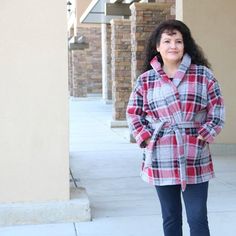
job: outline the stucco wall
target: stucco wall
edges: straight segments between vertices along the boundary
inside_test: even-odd
[[[40,201],[69,199],[68,130],[68,100],[67,37],[66,4],[65,0],[57,0],[45,1],[13,0],[1,2],[0,13],[1,17],[0,24],[1,33],[0,42],[0,111],[0,202]]]
[[[176,0],[176,15],[177,19],[183,20],[190,28],[197,43],[202,47],[212,66],[215,75],[221,86],[225,101],[226,109],[226,124],[222,133],[218,136],[216,141],[219,143],[236,143],[236,120],[235,89],[236,86],[235,73],[236,39],[236,27],[235,29],[236,16],[235,12],[236,6],[236,0],[230,0],[223,1],[219,0]]]

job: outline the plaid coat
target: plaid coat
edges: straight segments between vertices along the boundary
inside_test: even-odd
[[[153,69],[142,74],[138,79],[130,97],[127,109],[127,121],[132,134],[141,148],[144,148],[144,140],[151,138],[149,145],[145,149],[141,175],[144,181],[157,185],[168,185],[181,184],[183,192],[187,184],[192,184],[204,182],[214,177],[213,165],[209,147],[209,143],[213,142],[217,134],[221,131],[224,121],[224,107],[221,92],[218,83],[209,69],[204,66],[200,65],[191,64],[191,59],[188,54],[185,54],[176,74],[172,81],[166,75],[156,57],[151,62]],[[203,137],[204,141],[197,138],[198,134]]]

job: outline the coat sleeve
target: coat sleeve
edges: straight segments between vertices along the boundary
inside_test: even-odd
[[[199,131],[199,133],[207,142],[212,143],[214,142],[215,137],[219,134],[222,129],[224,125],[225,116],[225,112],[224,103],[220,88],[218,83],[214,78],[209,82],[208,87],[208,98],[207,111],[207,115],[205,124],[203,124]]]
[[[144,100],[145,92],[144,87],[142,83],[142,79],[140,76],[137,80],[136,84],[130,96],[126,112],[126,116],[129,128],[131,133],[135,139],[138,144],[141,148],[145,147],[144,142],[147,139],[152,136],[153,131],[149,124],[149,123],[145,118],[147,114],[144,110]]]

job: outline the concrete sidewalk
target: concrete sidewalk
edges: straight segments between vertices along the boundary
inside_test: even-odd
[[[70,147],[70,166],[72,173],[77,185],[86,188],[91,204],[93,219],[91,222],[78,222],[63,224],[33,225],[29,226],[17,226],[0,228],[0,236],[50,236],[54,235],[59,236],[136,236],[150,235],[162,236],[162,226],[159,203],[154,188],[141,180],[139,176],[140,166],[142,155],[136,144],[129,144],[129,133],[127,128],[110,128],[112,105],[106,105],[100,98],[88,98],[86,99],[71,100],[70,105],[70,128],[71,132]],[[232,156],[213,156],[217,178],[210,182],[208,207],[210,227],[212,236],[234,236],[236,231],[236,187],[236,157]],[[189,235],[185,218],[184,227],[184,236]]]

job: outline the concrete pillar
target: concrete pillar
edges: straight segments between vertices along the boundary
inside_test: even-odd
[[[113,121],[111,125],[112,127],[117,126],[126,126],[126,118],[125,114],[127,105],[131,90],[131,82],[130,78],[131,74],[130,66],[131,60],[131,53],[130,30],[130,20],[121,19],[111,20],[111,53],[112,57],[111,61],[112,69],[112,84],[113,106]]]
[[[47,3],[37,0],[32,5],[26,0],[19,1],[13,0],[16,7],[12,8],[12,3],[5,2],[0,11],[3,20],[0,23],[2,32],[0,42],[0,62],[2,66],[0,73],[1,80],[0,93],[0,105],[1,109],[0,126],[1,133],[0,138],[0,183],[1,189],[0,202],[39,201],[56,199],[61,200],[69,199],[68,132],[68,81],[66,11],[64,9],[64,1],[53,0]]]
[[[103,24],[101,25],[102,33],[102,79],[103,91],[102,89],[103,99],[104,99],[106,103],[110,103],[112,100],[112,87],[111,68],[111,25],[109,24]]]
[[[226,123],[225,127],[221,133],[216,139],[216,143],[232,144],[236,144],[236,125],[236,107],[233,103],[235,100],[235,90],[236,84],[234,67],[235,67],[236,43],[235,39],[236,37],[236,30],[235,26],[236,18],[235,10],[236,6],[236,1],[232,0],[223,1],[217,0],[210,0],[206,1],[202,0],[197,1],[191,0],[176,0],[176,18],[183,21],[188,25],[191,30],[192,34],[196,41],[203,49],[212,66],[213,71],[217,80],[219,81],[225,101],[226,111]]]
[[[74,220],[82,213],[77,207],[77,201],[71,200],[69,179],[68,108],[68,63],[67,38],[66,2],[62,0],[55,0],[47,1],[36,0],[32,3],[28,0],[13,0],[4,2],[0,9],[1,20],[0,25],[1,32],[0,43],[0,62],[1,66],[0,75],[1,80],[0,91],[0,147],[0,225],[27,223],[44,223]]]
[[[134,3],[130,6],[131,12],[131,51],[132,55],[131,68],[131,73],[132,87],[134,82],[141,73],[143,66],[145,54],[145,44],[148,38],[151,33],[161,21],[172,18],[174,17],[171,14],[171,9],[172,3]]]

